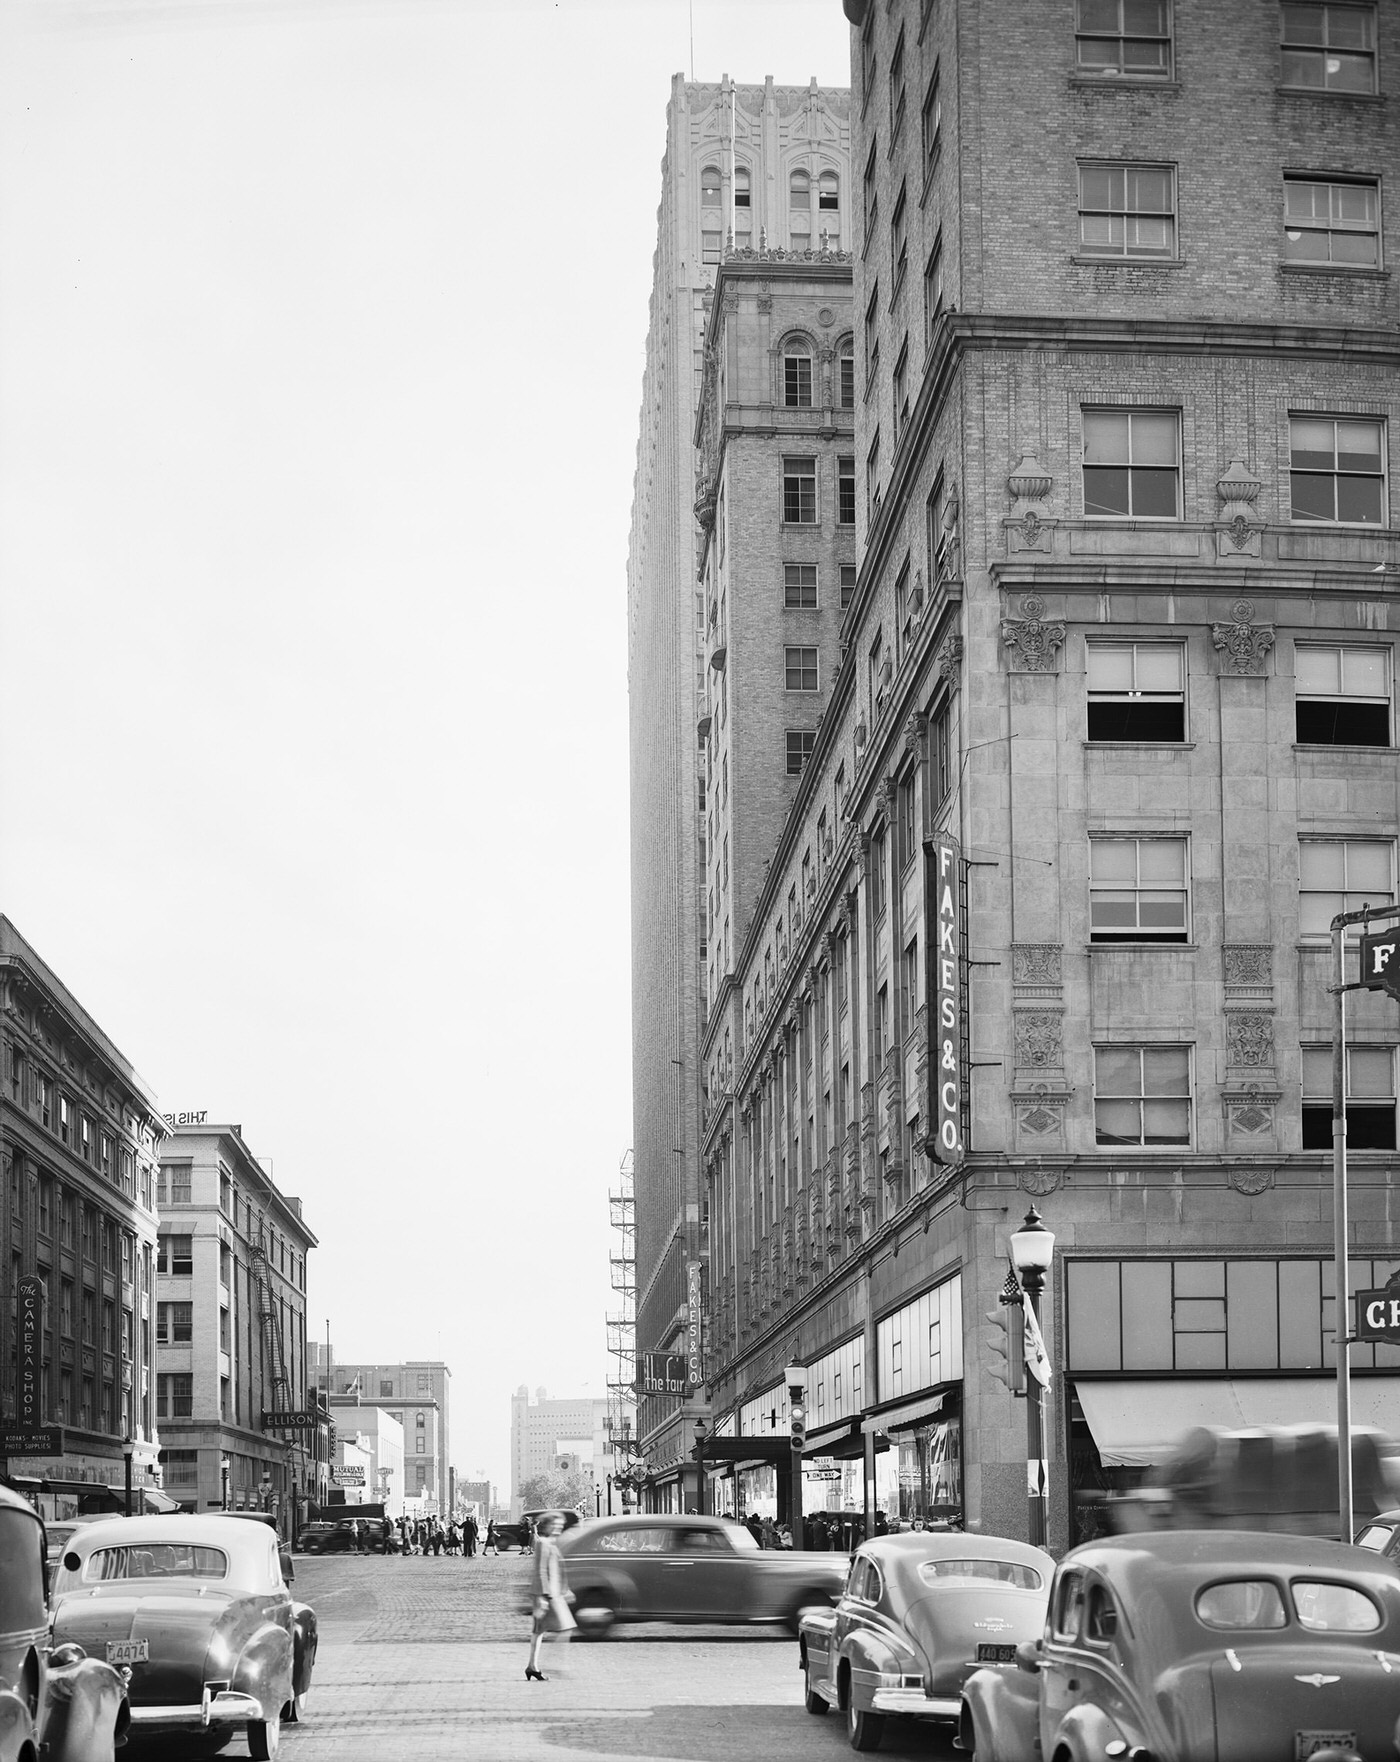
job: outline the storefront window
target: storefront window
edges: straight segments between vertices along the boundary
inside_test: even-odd
[[[926,1523],[942,1523],[962,1516],[961,1417],[954,1415],[891,1437],[889,1448],[876,1454],[876,1506],[892,1529],[897,1524],[906,1527],[918,1519]]]

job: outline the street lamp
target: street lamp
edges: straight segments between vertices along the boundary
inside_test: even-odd
[[[1045,1548],[1048,1534],[1048,1472],[1046,1459],[1045,1406],[1048,1365],[1026,1353],[1027,1399],[1028,1533],[1030,1544]],[[1042,1222],[1033,1204],[1020,1228],[1010,1238],[1011,1257],[1033,1319],[1035,1338],[1040,1339],[1039,1301],[1052,1260],[1055,1237]]]
[[[803,1523],[803,1451],[805,1446],[806,1418],[805,1398],[806,1370],[801,1363],[795,1361],[785,1366],[784,1379],[788,1391],[791,1441],[791,1480],[788,1518],[793,1550],[801,1550],[804,1546]]]
[[[123,1441],[124,1471],[124,1514],[129,1517],[132,1515],[134,1441],[129,1435]]]
[[[229,1509],[230,1476],[231,1466],[231,1461],[226,1457],[220,1460],[221,1492],[221,1509],[225,1511]]]
[[[707,1421],[702,1415],[696,1415],[693,1424],[697,1473],[696,1513],[705,1515],[707,1508],[707,1491],[705,1461],[705,1445],[707,1433]]]

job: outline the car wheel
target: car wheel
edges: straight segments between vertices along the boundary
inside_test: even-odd
[[[580,1638],[602,1638],[607,1635],[617,1620],[617,1605],[608,1593],[600,1591],[590,1591],[579,1594],[573,1610]]]
[[[280,1715],[270,1720],[249,1722],[247,1729],[248,1752],[254,1762],[271,1762],[271,1758],[277,1756],[280,1746],[281,1720]]]
[[[305,1721],[308,1698],[308,1693],[304,1691],[299,1693],[294,1692],[292,1699],[284,1707],[282,1713],[282,1721],[287,1724],[301,1724]]]
[[[879,1746],[884,1730],[885,1716],[868,1711],[858,1710],[851,1700],[846,1709],[847,1733],[851,1747],[858,1751],[873,1751]]]

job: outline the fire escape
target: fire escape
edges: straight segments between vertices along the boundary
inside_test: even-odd
[[[616,1234],[616,1251],[610,1257],[611,1286],[621,1302],[620,1311],[606,1317],[608,1351],[611,1361],[608,1383],[608,1409],[606,1422],[609,1450],[615,1465],[612,1483],[622,1489],[624,1502],[634,1485],[637,1463],[635,1437],[636,1369],[635,1312],[636,1282],[636,1235],[632,1153],[629,1149],[620,1163],[618,1190],[609,1193],[610,1223]]]
[[[292,1391],[287,1372],[284,1342],[265,1244],[265,1217],[260,1210],[256,1216],[256,1225],[250,1239],[250,1259],[257,1290],[257,1311],[264,1349],[264,1382],[271,1395],[266,1404],[271,1411],[286,1412],[292,1407]],[[284,1444],[290,1440],[285,1428],[273,1428]]]

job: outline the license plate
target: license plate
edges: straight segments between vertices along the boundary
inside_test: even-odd
[[[1013,1644],[979,1643],[977,1647],[976,1658],[979,1663],[1014,1663],[1016,1658],[1016,1649]]]
[[[109,1665],[125,1665],[149,1661],[149,1649],[147,1640],[121,1642],[109,1641],[106,1645],[106,1660]]]
[[[1295,1735],[1295,1762],[1302,1762],[1319,1751],[1335,1747],[1355,1751],[1357,1743],[1356,1731],[1328,1730],[1296,1730]]]

